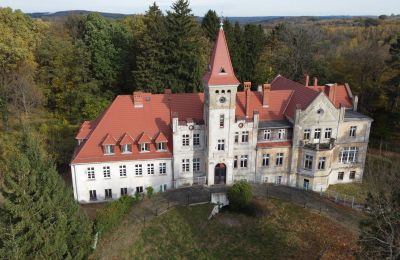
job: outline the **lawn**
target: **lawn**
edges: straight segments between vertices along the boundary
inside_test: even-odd
[[[332,220],[293,204],[276,200],[258,199],[260,204],[266,209],[263,216],[253,217],[224,211],[208,222],[207,218],[212,208],[208,205],[188,207],[178,207],[150,221],[137,237],[130,249],[130,258],[137,259],[261,259],[285,259],[289,258],[304,259],[314,259],[322,256],[323,259],[353,259],[357,248],[355,235]]]
[[[354,197],[355,201],[362,204],[365,203],[365,200],[368,194],[368,189],[369,191],[368,184],[366,183],[349,183],[345,184],[340,184],[330,185],[328,188],[328,192],[338,192],[343,199],[344,194],[350,201],[351,197]]]

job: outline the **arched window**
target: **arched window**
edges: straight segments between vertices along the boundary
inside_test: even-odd
[[[225,90],[222,90],[221,93],[224,94],[225,92]]]
[[[219,90],[216,90],[215,93],[218,94],[219,94]]]

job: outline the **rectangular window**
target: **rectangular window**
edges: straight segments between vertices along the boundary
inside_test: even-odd
[[[332,134],[332,128],[326,128],[325,131],[325,138],[327,139],[331,138]]]
[[[97,197],[96,190],[89,190],[89,194],[90,198],[91,201],[96,200],[97,200]]]
[[[200,135],[199,133],[195,133],[194,135],[193,133],[193,145],[195,146],[199,146],[200,144]]]
[[[221,114],[219,120],[219,124],[220,128],[224,128],[224,114]]]
[[[132,151],[132,145],[130,144],[125,144],[121,146],[122,153],[131,153]]]
[[[316,128],[314,131],[314,139],[320,139],[321,133],[321,129],[320,128]]]
[[[125,187],[120,189],[121,191],[121,196],[123,196],[127,195],[127,188]]]
[[[282,182],[282,176],[277,176],[275,180],[275,184],[280,185]]]
[[[159,163],[159,174],[166,174],[166,163]]]
[[[143,173],[142,164],[136,164],[135,167],[135,175],[138,176],[142,176]]]
[[[240,142],[239,141],[239,132],[235,132],[234,141],[236,143]]]
[[[189,136],[190,135],[186,134],[182,136],[182,146],[189,146]]]
[[[357,127],[355,126],[351,126],[350,129],[349,136],[352,137],[356,137],[356,133]]]
[[[238,168],[238,156],[234,156],[234,163],[233,167],[236,168]]]
[[[166,150],[166,143],[164,142],[159,142],[161,143],[157,143],[157,150],[162,151]]]
[[[148,147],[150,147],[149,143],[142,143],[144,144],[140,144],[140,148],[141,152],[146,152],[150,150],[150,148]]]
[[[105,199],[111,199],[112,197],[112,190],[110,189],[105,189]]]
[[[160,192],[165,192],[167,189],[167,184],[162,184],[164,185],[160,185]]]
[[[241,155],[240,158],[240,167],[243,168],[247,168],[248,162],[248,155]]]
[[[279,129],[278,134],[278,139],[280,140],[284,140],[286,137],[286,129]]]
[[[110,178],[111,177],[110,174],[110,166],[103,166],[103,170],[104,178]]]
[[[338,175],[338,180],[343,180],[344,178],[344,172],[339,172]]]
[[[220,139],[219,141],[218,139],[218,145],[217,147],[218,151],[224,151],[225,149],[224,150],[225,146],[225,141],[224,139]]]
[[[143,186],[139,186],[137,187],[136,188],[136,193],[143,193]]]
[[[263,166],[269,166],[269,162],[270,156],[269,154],[263,154],[262,165]]]
[[[249,139],[249,131],[243,131],[242,134],[242,142],[247,143]]]
[[[114,145],[105,145],[104,148],[104,153],[107,154],[114,154]]]
[[[284,154],[282,153],[277,153],[276,156],[276,166],[282,166],[283,164],[283,158]]]
[[[119,168],[121,178],[122,177],[126,177],[127,175],[126,169],[126,165],[120,165]]]
[[[354,171],[350,171],[349,178],[350,179],[355,179],[355,176],[356,172]]]
[[[305,157],[304,164],[304,168],[310,170],[312,169],[313,160],[313,156],[309,155],[306,154]]]
[[[195,172],[199,172],[200,170],[200,158],[194,158],[193,161],[193,171]]]
[[[190,166],[190,160],[188,159],[182,159],[182,172],[189,172]]]
[[[88,180],[89,179],[95,179],[95,174],[94,167],[88,167],[86,171],[87,171]]]
[[[271,130],[263,130],[263,140],[270,140],[271,138]]]
[[[356,147],[346,147],[341,151],[340,158],[340,162],[343,163],[353,163],[357,162],[358,154],[358,148]]]
[[[304,131],[303,138],[304,136],[304,140],[309,140],[310,138],[311,130],[309,129],[305,129]]]
[[[319,157],[318,165],[318,169],[320,170],[324,170],[325,169],[326,157]]]
[[[152,175],[154,175],[154,164],[150,163],[152,164],[147,164],[147,174]]]

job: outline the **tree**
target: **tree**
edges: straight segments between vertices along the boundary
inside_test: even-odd
[[[136,89],[156,93],[162,93],[165,87],[165,71],[163,62],[165,59],[165,51],[163,47],[166,35],[165,18],[158,6],[154,3],[149,9],[144,17],[144,22],[145,28],[140,36],[138,43],[137,49],[136,68],[133,72]]]
[[[1,170],[4,174],[4,181],[0,190],[4,200],[4,204],[0,209],[0,255],[6,259],[24,259],[28,258],[41,259],[51,258],[56,259],[83,259],[88,255],[92,240],[92,224],[79,210],[79,206],[74,200],[70,191],[56,171],[52,161],[42,148],[37,136],[25,129],[11,157],[2,159]]]
[[[229,202],[231,208],[235,210],[242,210],[246,208],[249,204],[253,196],[252,192],[252,188],[251,185],[244,181],[241,181],[236,183],[231,187],[230,187],[227,193],[228,198]]]
[[[202,21],[201,26],[205,33],[208,38],[213,42],[217,39],[216,38],[219,28],[220,24],[219,18],[217,14],[214,10],[209,10],[204,17]]]
[[[208,52],[205,51],[207,45],[206,40],[202,35],[201,30],[192,13],[187,0],[178,0],[172,4],[172,11],[167,11],[166,23],[167,33],[166,41],[164,45],[164,49],[166,56],[164,63],[166,70],[166,80],[167,86],[172,88],[173,92],[194,92],[199,90],[202,86],[201,78],[206,67],[206,63],[208,60]]]

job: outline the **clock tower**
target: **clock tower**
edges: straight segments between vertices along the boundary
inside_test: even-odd
[[[229,184],[233,182],[233,158],[234,132],[233,126],[235,122],[236,94],[239,82],[234,73],[227,44],[223,28],[223,22],[221,24],[210,61],[208,70],[203,79],[205,88],[204,94],[205,98],[204,111],[204,118],[206,130],[206,140],[207,144],[206,159],[206,171],[208,184]]]

